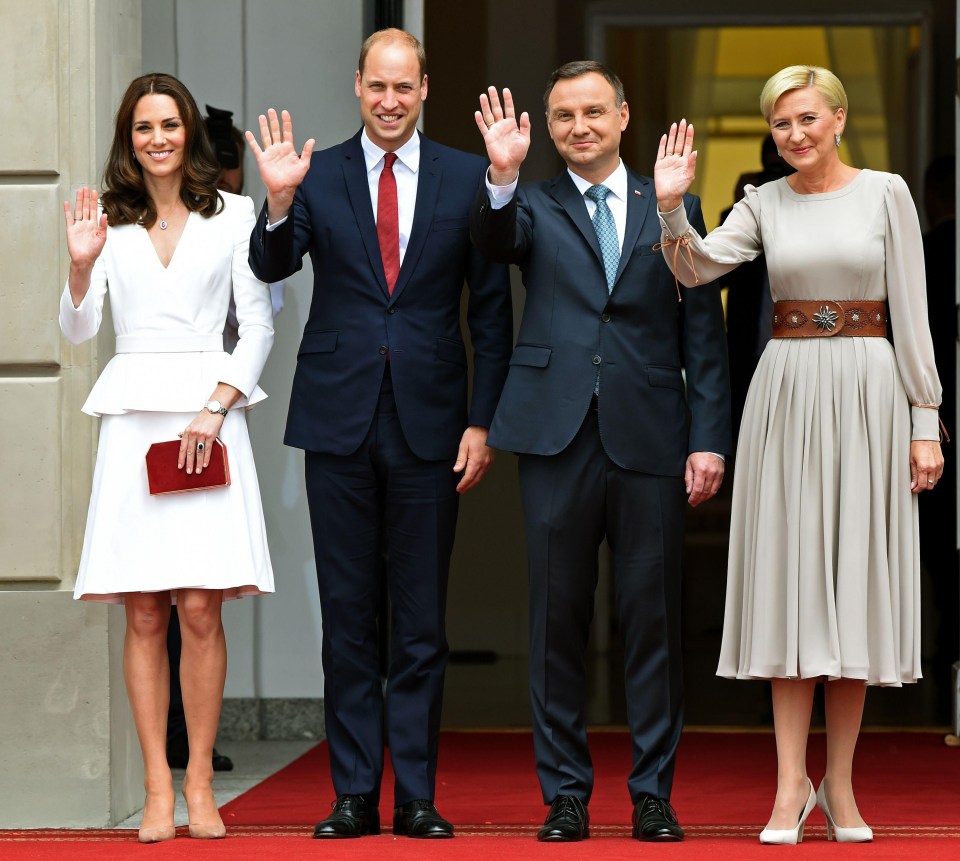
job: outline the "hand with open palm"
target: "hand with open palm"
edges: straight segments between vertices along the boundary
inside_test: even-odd
[[[98,211],[98,193],[84,186],[77,191],[74,209],[72,213],[69,201],[64,202],[67,247],[71,262],[69,274],[69,283],[74,306],[78,308],[90,286],[90,276],[94,265],[105,245],[107,230],[107,215]]]
[[[300,155],[295,150],[291,116],[285,109],[279,118],[275,109],[270,108],[266,116],[260,115],[259,120],[262,148],[251,131],[246,131],[245,137],[256,158],[260,174],[267,191],[268,216],[272,223],[287,215],[292,205],[294,194],[310,167],[310,159],[315,143],[314,139],[307,140]]]
[[[683,196],[688,190],[694,179],[697,153],[693,148],[694,126],[683,119],[678,124],[673,122],[668,133],[661,137],[654,169],[654,177],[659,211],[669,212],[681,204]]]
[[[517,121],[512,95],[508,88],[503,88],[503,106],[495,87],[490,86],[487,93],[480,96],[481,109],[475,112],[475,118],[484,140],[491,165],[490,180],[494,185],[509,185],[517,178],[520,166],[525,158],[530,147],[530,121],[527,113],[523,112]]]

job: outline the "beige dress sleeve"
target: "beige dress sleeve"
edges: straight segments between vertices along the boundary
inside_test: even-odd
[[[661,224],[661,249],[667,263],[685,286],[691,287],[714,280],[745,262],[753,260],[763,252],[760,224],[760,199],[755,187],[748,184],[745,188],[745,197],[734,206],[723,224],[703,237],[689,224],[683,204],[668,213],[659,213]]]
[[[899,175],[890,175],[885,201],[887,223],[885,241],[887,293],[897,361],[904,388],[912,407],[912,439],[917,440],[939,440],[938,409],[942,392],[936,368],[928,315],[922,236],[916,209],[905,182]]]

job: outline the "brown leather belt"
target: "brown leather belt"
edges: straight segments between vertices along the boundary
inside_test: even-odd
[[[861,337],[870,336],[886,337],[887,331],[886,305],[883,301],[827,300],[795,301],[794,300],[775,301],[773,318],[772,337],[779,338],[827,337],[837,335]]]

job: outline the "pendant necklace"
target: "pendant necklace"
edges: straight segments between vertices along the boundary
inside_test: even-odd
[[[158,211],[159,224],[160,230],[165,230],[169,227],[169,222],[167,218],[160,216]],[[172,213],[170,217],[172,218]]]

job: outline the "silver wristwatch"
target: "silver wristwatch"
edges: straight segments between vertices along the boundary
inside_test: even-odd
[[[225,417],[227,415],[228,409],[221,404],[218,400],[210,400],[204,404],[206,409],[212,413],[218,413]]]

